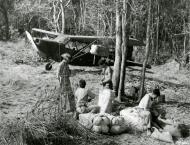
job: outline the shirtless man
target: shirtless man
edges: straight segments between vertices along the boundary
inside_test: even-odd
[[[99,111],[99,107],[97,105],[93,105],[89,106],[88,103],[90,101],[95,98],[95,94],[92,93],[89,89],[85,88],[86,86],[86,81],[82,79],[79,82],[79,86],[76,91],[75,93],[76,103],[77,112],[81,114],[82,113],[90,113],[88,112],[94,113],[98,113]]]

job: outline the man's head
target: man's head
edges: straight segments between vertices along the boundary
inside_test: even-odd
[[[98,63],[99,66],[101,67],[105,67],[106,65],[106,59],[102,58],[101,58]]]
[[[111,64],[111,60],[107,58],[105,61],[105,65],[110,66]]]
[[[64,61],[65,60],[68,62],[70,62],[71,58],[71,55],[69,53],[65,53],[61,55]]]
[[[152,95],[153,99],[155,99],[160,96],[160,89],[158,88],[153,89],[153,93],[152,91],[153,97]]]
[[[103,83],[103,87],[106,88],[112,89],[113,85],[111,80],[108,81],[104,82]]]
[[[86,81],[82,79],[79,81],[79,87],[81,88],[85,88],[86,84]]]

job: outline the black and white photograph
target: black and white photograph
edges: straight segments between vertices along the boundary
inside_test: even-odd
[[[0,145],[190,145],[190,0],[0,0]]]

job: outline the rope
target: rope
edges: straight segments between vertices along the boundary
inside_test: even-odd
[[[96,40],[94,40],[94,41],[80,49],[79,52],[78,52],[74,55],[72,60],[73,60],[79,57],[79,56],[87,54],[88,52],[85,53],[78,56],[77,55],[79,54],[88,47],[92,44],[96,42]]]

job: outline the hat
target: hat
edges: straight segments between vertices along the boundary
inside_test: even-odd
[[[71,55],[69,53],[65,53],[60,56],[63,58],[63,59],[69,61],[67,60],[71,59]]]
[[[101,66],[105,64],[106,64],[106,59],[105,58],[101,58],[98,62],[98,65]]]

